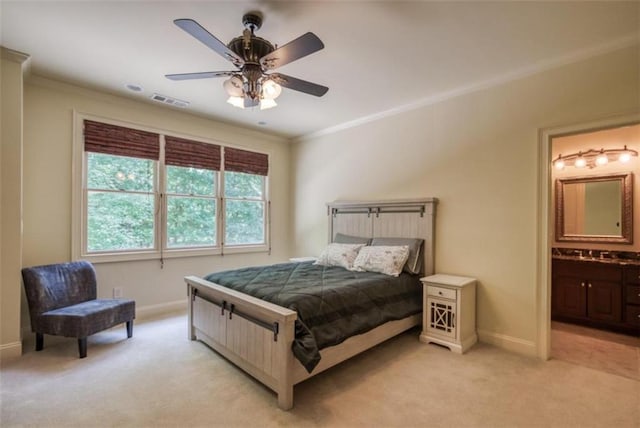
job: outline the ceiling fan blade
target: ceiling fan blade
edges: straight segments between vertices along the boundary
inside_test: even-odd
[[[260,59],[260,63],[265,70],[271,70],[277,68],[318,51],[324,48],[324,43],[314,34],[309,32],[282,46],[270,53],[264,56]]]
[[[303,80],[279,73],[274,73],[269,75],[274,81],[284,87],[319,97],[323,96],[327,92],[329,88],[324,86]]]
[[[178,81],[185,80],[202,79],[220,77],[228,76],[232,76],[238,73],[231,71],[215,71],[211,72],[202,72],[190,73],[172,74],[168,74],[164,76],[171,80]]]
[[[244,64],[244,60],[231,50],[222,42],[210,33],[194,20],[190,19],[178,19],[174,20],[175,25],[176,25],[211,49],[230,61],[239,68]]]

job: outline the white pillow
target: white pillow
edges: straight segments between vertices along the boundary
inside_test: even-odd
[[[358,254],[353,264],[353,271],[364,271],[377,272],[397,277],[401,273],[406,262],[409,256],[409,248],[406,244],[402,246],[368,246],[361,249]]]
[[[350,244],[330,243],[318,258],[318,260],[313,264],[328,266],[338,266],[343,267],[349,270],[352,270],[353,264],[361,248],[363,248],[365,244]]]

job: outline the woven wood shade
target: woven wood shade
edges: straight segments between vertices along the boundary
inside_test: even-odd
[[[249,151],[225,147],[225,158],[224,163],[226,171],[240,172],[245,173],[266,176],[268,175],[269,163],[268,155]]]
[[[200,142],[169,136],[165,136],[165,164],[169,165],[187,167],[199,168],[219,171],[221,163],[221,146]]]
[[[160,147],[158,134],[119,126],[96,122],[88,120],[84,120],[84,151],[114,155],[134,157],[155,160],[159,160]]]

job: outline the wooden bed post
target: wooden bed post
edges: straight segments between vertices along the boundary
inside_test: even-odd
[[[277,377],[278,381],[277,389],[278,405],[282,410],[290,410],[293,406],[293,371],[291,368],[295,365],[294,356],[291,347],[294,339],[295,329],[295,321],[296,317],[287,317],[280,329],[277,348],[278,368],[278,373]]]
[[[194,290],[191,284],[187,283],[188,307],[188,340],[196,340],[195,328],[193,321],[193,294]]]

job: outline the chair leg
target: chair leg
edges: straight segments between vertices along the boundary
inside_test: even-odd
[[[87,355],[87,337],[83,337],[85,338],[78,338],[78,340],[79,358],[85,358]]]
[[[127,336],[129,338],[133,337],[132,336],[133,330],[133,320],[126,322]]]
[[[36,331],[36,346],[35,350],[37,351],[41,351],[43,348],[44,337],[43,333],[37,333]]]

